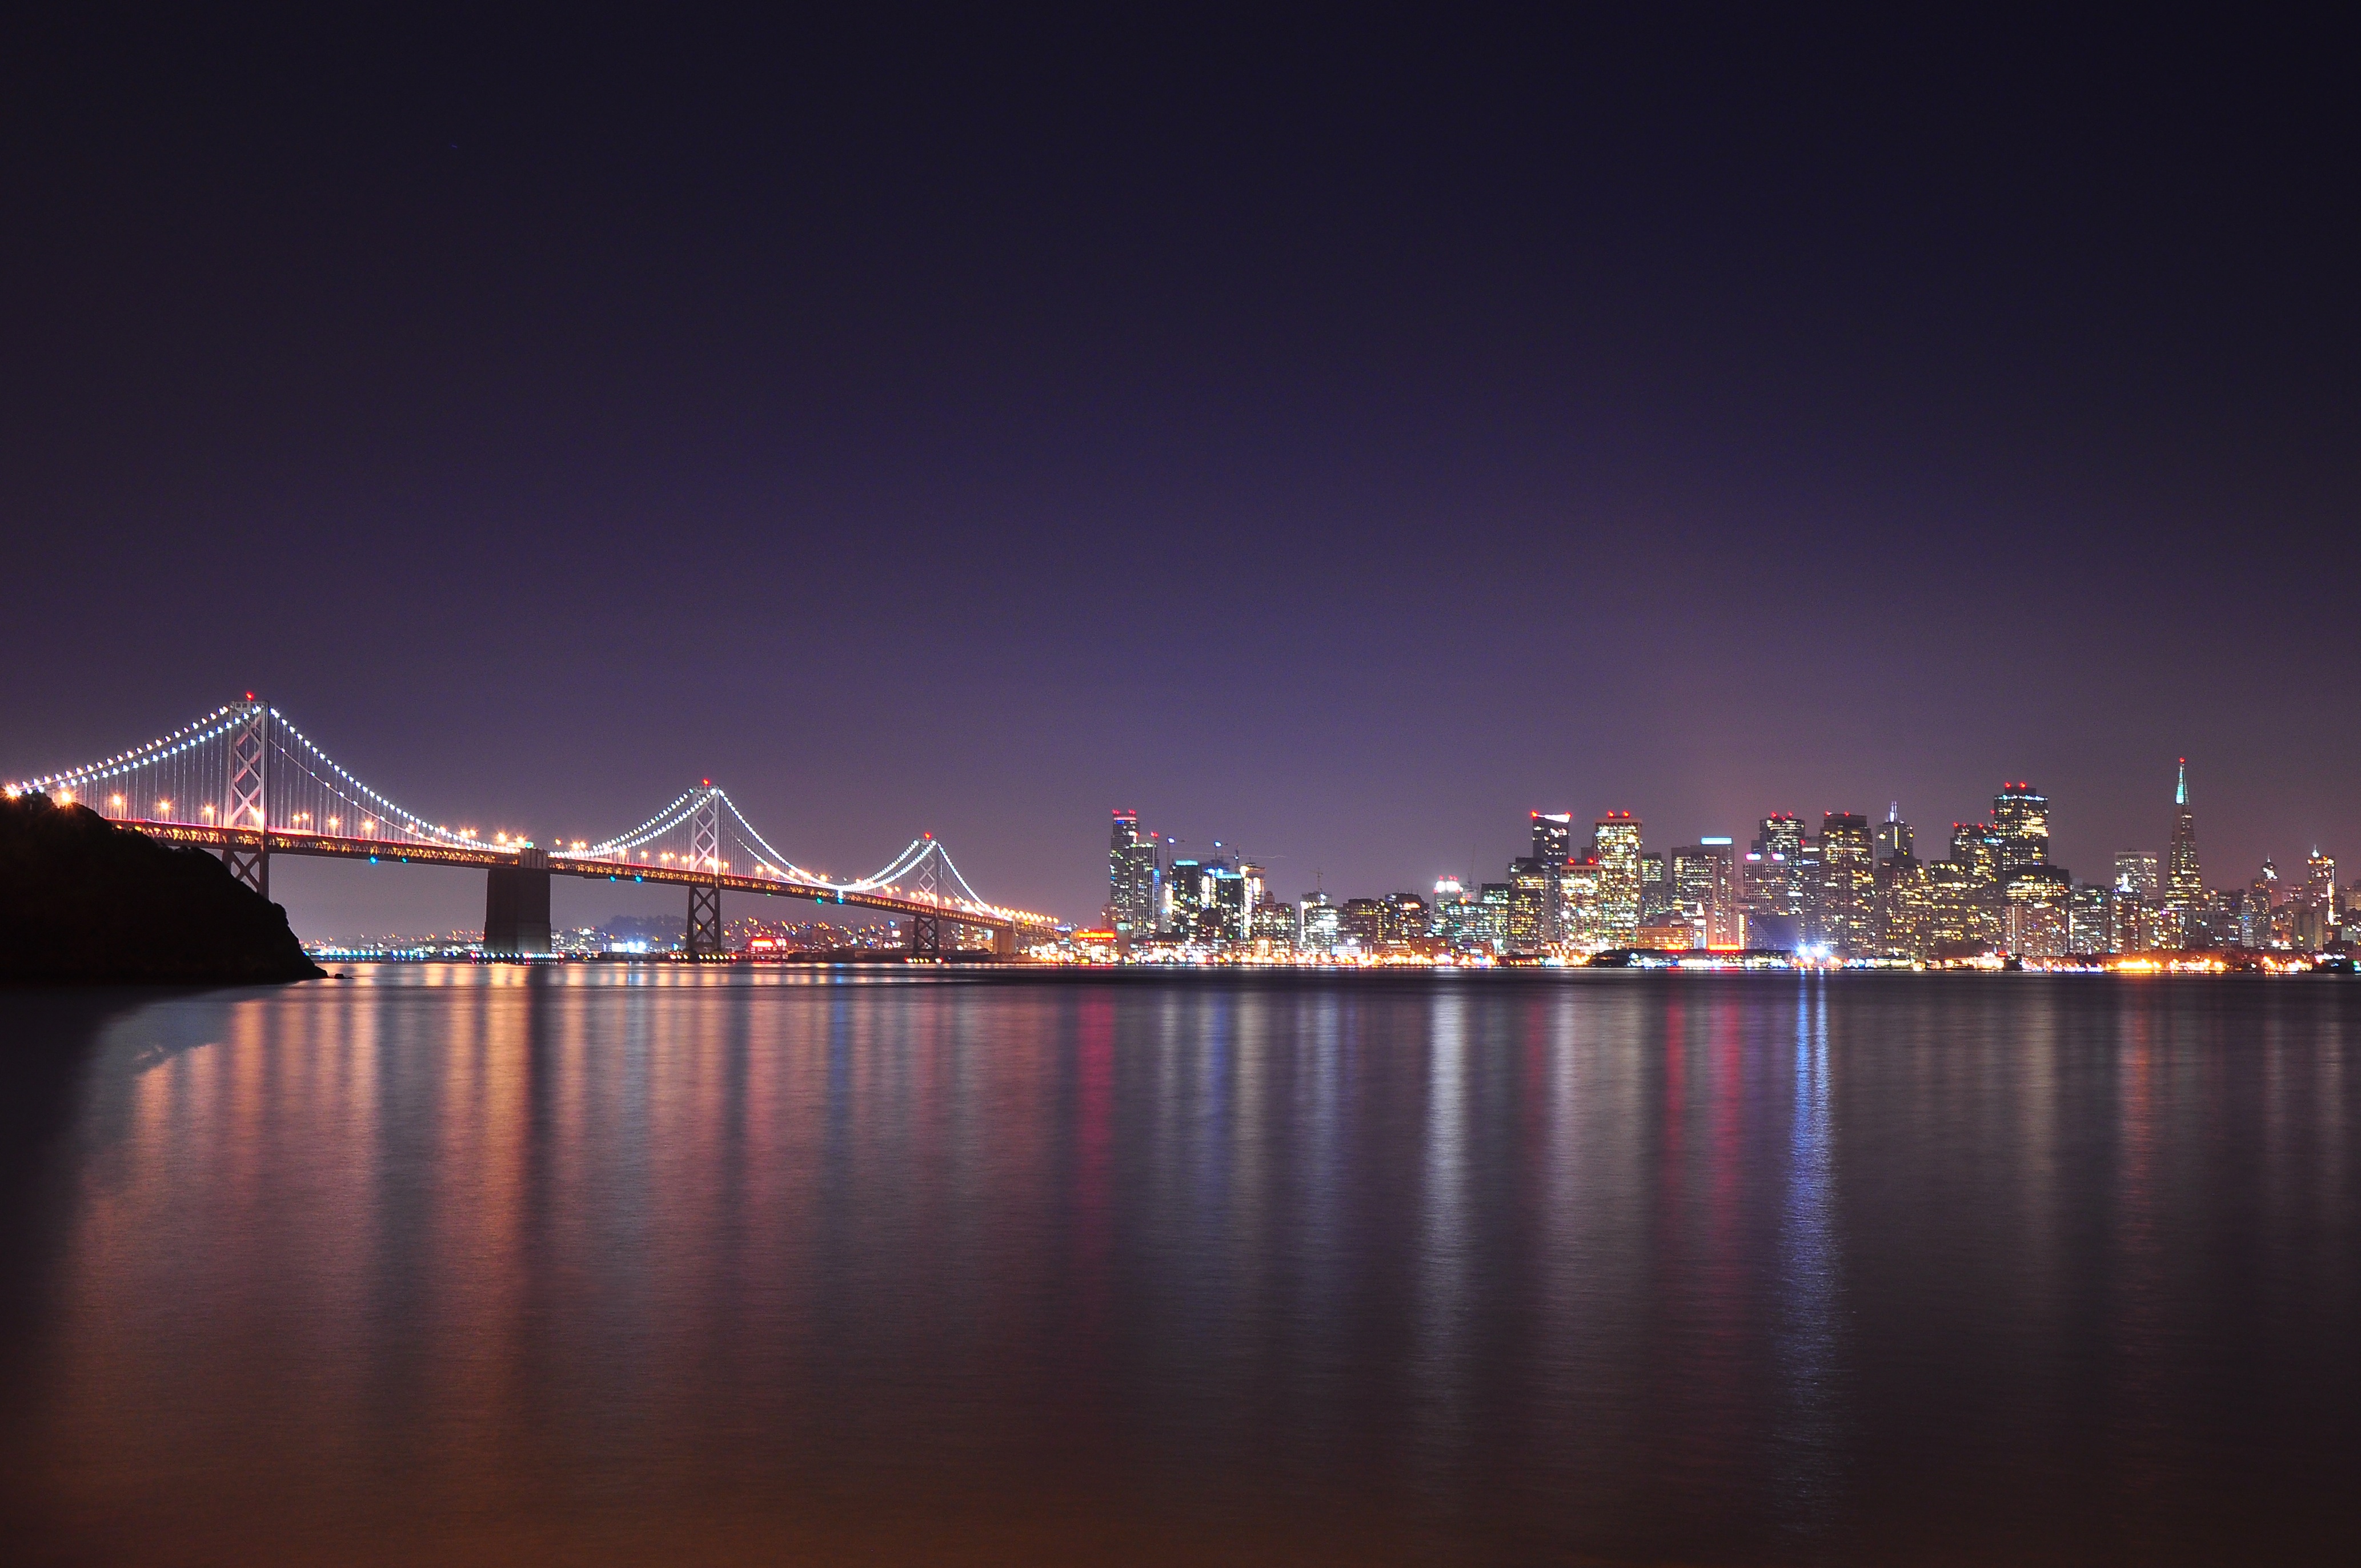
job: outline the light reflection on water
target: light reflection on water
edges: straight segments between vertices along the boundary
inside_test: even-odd
[[[0,1530],[32,1561],[676,1561],[797,1554],[966,1560],[1711,1560],[2337,1561],[2361,1538],[2347,1473],[2361,1457],[2352,1039],[2357,992],[2337,983],[1876,977],[1525,976],[995,982],[677,969],[395,968],[275,992],[0,998],[12,1047],[0,1147]]]

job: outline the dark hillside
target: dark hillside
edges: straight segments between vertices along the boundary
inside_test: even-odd
[[[281,909],[236,882],[218,859],[202,850],[162,844],[133,829],[119,828],[82,806],[60,806],[37,795],[0,802],[0,982],[254,983],[315,978],[323,973],[302,951]]]

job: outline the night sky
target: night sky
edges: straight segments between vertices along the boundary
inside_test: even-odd
[[[0,773],[17,776],[115,751],[255,688],[366,779],[433,818],[582,837],[622,829],[708,774],[808,864],[863,871],[930,828],[987,895],[1088,919],[1104,898],[1106,810],[1263,857],[1280,888],[1367,894],[1504,871],[1531,808],[1637,811],[1654,847],[1749,830],[1765,811],[1904,808],[1929,854],[2007,778],[2049,792],[2060,861],[2098,880],[2119,847],[2164,848],[2175,758],[2186,753],[2209,881],[2233,883],[2321,845],[2361,862],[2355,569],[2361,263],[2350,37],[2031,25],[2017,32],[1688,18],[1651,32],[1174,18],[1164,29],[889,21],[860,34],[684,25],[270,28],[79,22],[0,48],[0,496],[12,672],[0,685]],[[280,863],[274,888],[313,934],[479,920],[479,876]],[[606,909],[561,885],[560,918]]]

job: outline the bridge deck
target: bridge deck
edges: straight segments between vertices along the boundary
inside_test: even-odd
[[[931,903],[908,895],[870,891],[840,891],[782,877],[700,871],[674,864],[620,861],[549,852],[546,869],[553,874],[588,880],[624,881],[683,886],[717,886],[725,891],[798,899],[909,916],[932,915],[945,923],[976,929],[1016,931],[1027,924],[995,911],[981,910],[956,901]],[[476,849],[402,839],[346,837],[270,828],[263,835],[268,853],[489,869],[520,867],[527,851]],[[163,840],[218,850],[254,841],[256,834],[199,824],[116,818],[121,824]]]

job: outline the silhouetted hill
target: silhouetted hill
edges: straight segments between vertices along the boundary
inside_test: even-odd
[[[217,858],[202,850],[166,845],[78,806],[60,806],[39,795],[0,802],[0,981],[214,983],[271,982],[319,977],[323,972],[302,953],[281,909],[237,882]]]

